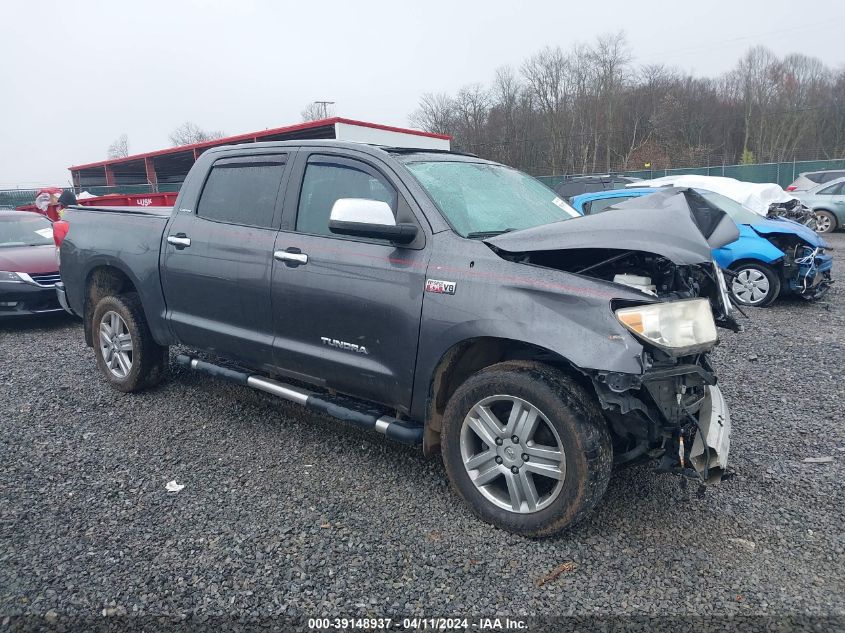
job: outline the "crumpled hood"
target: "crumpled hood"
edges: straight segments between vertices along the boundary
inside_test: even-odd
[[[803,225],[788,219],[761,219],[757,221],[750,225],[752,229],[760,235],[779,234],[791,234],[796,235],[813,247],[828,247],[827,243],[813,230]]]
[[[483,240],[489,245],[509,253],[598,248],[640,251],[660,255],[679,265],[691,265],[712,261],[711,249],[738,239],[739,233],[735,224],[720,210],[709,210],[706,224],[710,225],[711,243],[707,240],[693,217],[693,214],[682,193],[677,190],[668,190],[645,197],[633,199],[600,213],[508,233]]]

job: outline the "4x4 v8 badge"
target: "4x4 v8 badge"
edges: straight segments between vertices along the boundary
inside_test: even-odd
[[[456,282],[430,279],[427,279],[425,289],[426,292],[431,292],[433,293],[454,295],[456,290]]]

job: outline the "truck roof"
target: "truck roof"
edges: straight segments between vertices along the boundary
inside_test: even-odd
[[[492,162],[485,159],[480,158],[473,154],[454,151],[425,148],[394,147],[347,141],[329,140],[318,140],[304,140],[253,142],[234,145],[217,146],[207,150],[205,154],[214,154],[259,149],[311,147],[317,147],[338,148],[360,150],[376,155],[386,153],[401,159],[408,157],[418,158],[424,156],[429,160],[471,160],[475,162]]]

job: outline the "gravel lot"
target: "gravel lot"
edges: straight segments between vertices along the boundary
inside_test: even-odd
[[[235,618],[327,616],[575,615],[845,615],[845,494],[845,427],[842,423],[845,292],[836,287],[821,303],[783,300],[770,309],[750,309],[743,333],[724,332],[715,360],[734,418],[732,465],[739,475],[699,498],[675,478],[640,467],[615,474],[603,504],[589,520],[559,538],[537,542],[510,535],[478,522],[450,493],[442,464],[381,437],[357,431],[256,392],[176,369],[163,386],[142,396],[122,395],[108,388],[97,373],[92,351],[84,346],[79,322],[61,317],[0,326],[0,624],[15,627],[44,621],[14,618],[34,614],[68,624],[105,613]],[[845,275],[845,233],[829,239],[838,248],[835,275]],[[543,584],[541,579],[567,560],[572,562],[560,576]],[[177,494],[166,492],[165,484],[173,478],[186,487]],[[833,463],[803,463],[804,458],[833,456]]]

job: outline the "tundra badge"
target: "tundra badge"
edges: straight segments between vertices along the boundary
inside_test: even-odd
[[[431,292],[433,293],[454,295],[456,290],[456,282],[430,279],[427,279],[425,289],[426,292]]]
[[[368,355],[369,353],[365,346],[350,343],[336,339],[328,338],[330,337],[319,337],[323,345],[334,347],[340,349],[351,351],[361,354]]]

